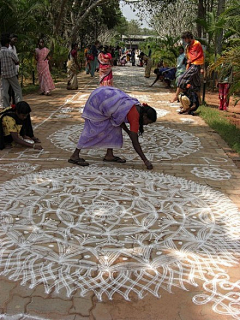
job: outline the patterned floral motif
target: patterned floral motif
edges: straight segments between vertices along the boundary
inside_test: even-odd
[[[145,128],[144,136],[140,140],[141,145],[148,159],[152,161],[166,160],[177,159],[188,155],[197,151],[201,148],[200,140],[192,134],[184,131],[180,131],[165,127],[157,123]],[[66,127],[52,134],[49,138],[55,146],[71,152],[75,149],[79,136],[82,131],[84,124],[80,124]],[[127,160],[139,160],[139,156],[134,151],[130,140],[126,133],[124,136],[124,144],[121,152]],[[82,150],[82,154],[87,154],[94,157],[103,157],[106,150],[92,149],[90,150]]]
[[[189,286],[197,286],[202,284],[206,294],[194,296],[193,302],[198,304],[213,301],[215,312],[229,314],[239,320],[239,295],[233,292],[240,284],[232,284],[225,268],[237,265],[236,255],[239,251],[239,240],[240,215],[235,205],[221,193],[187,180],[161,174],[145,171],[114,169],[93,166],[86,168],[70,168],[50,170],[24,176],[7,182],[0,186],[1,201],[0,206],[0,273],[14,280],[20,280],[23,285],[27,284],[32,288],[43,282],[47,293],[54,287],[57,292],[65,287],[68,297],[78,289],[82,296],[92,290],[101,301],[103,294],[111,300],[116,292],[127,299],[132,291],[141,299],[148,292],[158,297],[160,288],[174,293],[174,286],[185,290]],[[221,304],[224,299],[224,312]]]

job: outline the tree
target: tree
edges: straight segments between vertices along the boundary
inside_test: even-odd
[[[59,0],[51,0],[51,6],[52,10],[51,10],[53,25],[53,35],[56,37],[64,33],[65,38],[68,39],[68,44],[70,44],[77,41],[79,32],[81,30],[81,26],[95,8],[111,3],[118,7],[119,3],[118,0],[92,0],[88,1],[84,0],[61,0],[59,7]]]
[[[160,37],[164,37],[167,35],[173,37],[178,37],[183,32],[187,30],[192,30],[194,34],[196,30],[196,26],[194,22],[196,18],[197,14],[197,7],[196,3],[185,0],[177,0],[165,5],[161,10],[155,13],[152,17],[151,21],[151,25],[157,32]],[[188,10],[183,10],[183,8],[188,8]],[[188,13],[191,12],[191,14]]]

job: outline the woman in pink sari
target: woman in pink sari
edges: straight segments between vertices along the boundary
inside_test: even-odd
[[[55,87],[55,86],[50,73],[49,67],[48,56],[50,51],[48,48],[44,47],[44,40],[40,39],[38,43],[38,48],[35,49],[35,57],[37,62],[38,80],[39,78],[40,92],[41,94],[50,95],[50,91],[56,88]]]
[[[112,69],[113,61],[112,56],[108,51],[108,47],[106,46],[104,46],[102,51],[100,52],[98,56],[99,68],[99,85],[102,86],[113,86],[113,78]]]

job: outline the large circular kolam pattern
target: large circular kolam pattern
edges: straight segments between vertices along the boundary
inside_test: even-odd
[[[240,217],[236,206],[220,192],[184,179],[152,172],[93,166],[86,168],[76,168],[54,169],[22,176],[7,182],[0,186],[1,201],[0,206],[0,273],[14,280],[20,280],[23,285],[28,285],[32,288],[43,282],[46,292],[65,289],[68,296],[77,291],[82,297],[92,290],[100,300],[105,295],[111,300],[116,292],[128,300],[131,292],[142,298],[148,292],[158,297],[160,288],[170,291],[175,287],[185,289],[191,285],[196,286],[218,277],[227,276],[224,266],[234,266],[237,262],[234,254],[240,251],[237,242],[239,235]],[[202,303],[196,298],[196,303]]]
[[[145,154],[150,161],[168,160],[175,159],[186,156],[197,151],[202,147],[199,138],[192,134],[184,131],[168,128],[156,123],[145,128],[144,136],[140,138],[140,142]],[[49,138],[56,147],[72,152],[75,150],[79,137],[83,129],[84,124],[82,122],[81,124],[68,126],[60,130],[49,136]],[[140,160],[136,152],[133,152],[133,149],[131,141],[128,136],[124,132],[124,143],[121,152],[127,160]],[[106,150],[92,149],[88,150],[86,149],[82,149],[81,153],[87,155],[94,157],[104,156]]]

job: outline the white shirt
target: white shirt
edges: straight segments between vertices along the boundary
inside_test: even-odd
[[[9,43],[9,45],[8,49],[12,51],[15,55],[18,59],[18,56],[16,48],[14,45],[12,47]],[[16,65],[16,69],[18,75],[19,72],[19,65]]]

